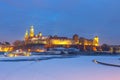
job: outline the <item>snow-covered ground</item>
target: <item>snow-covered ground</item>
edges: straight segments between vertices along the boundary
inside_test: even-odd
[[[109,63],[120,64],[120,60],[118,60],[119,56],[112,56],[114,57],[108,56],[78,56],[80,57],[66,58],[53,58],[46,60],[33,61],[15,62],[0,62],[0,80],[120,80],[119,73],[120,75],[120,68],[118,67],[105,66],[103,65],[93,63],[92,60],[95,59],[100,61]]]

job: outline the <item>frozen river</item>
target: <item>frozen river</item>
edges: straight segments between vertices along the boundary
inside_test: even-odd
[[[47,60],[38,61],[34,61],[16,62],[0,62],[0,80],[120,80],[120,68],[118,67],[107,66],[98,64],[96,64],[93,62],[91,61],[94,59],[104,62],[120,65],[120,59],[119,61],[120,56],[78,56],[80,57],[69,58],[65,58],[59,59],[61,58],[55,58]]]

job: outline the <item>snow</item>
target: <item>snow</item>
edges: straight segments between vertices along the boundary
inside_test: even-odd
[[[120,64],[119,56],[78,56],[80,57],[63,58],[53,58],[46,60],[33,61],[15,62],[0,62],[0,80],[120,80],[119,73],[120,75],[120,69],[117,67],[106,66],[98,64],[93,63],[92,60],[94,59],[105,62],[117,64]],[[36,57],[35,55],[34,57]],[[49,57],[51,57],[50,55]]]

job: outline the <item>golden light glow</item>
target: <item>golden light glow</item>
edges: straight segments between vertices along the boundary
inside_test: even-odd
[[[28,49],[28,52],[31,52],[31,49]]]
[[[25,40],[28,40],[29,35],[27,29],[25,35]]]
[[[93,40],[93,45],[95,46],[99,46],[99,39],[97,35]]]
[[[34,28],[35,27],[31,26],[30,31],[30,37],[34,37]]]
[[[62,40],[56,39],[58,40],[53,39],[52,42],[52,44],[57,45],[71,45],[72,44],[71,40]]]
[[[37,49],[36,52],[45,52],[45,50],[43,49]]]
[[[41,37],[42,35],[41,31],[38,35]]]
[[[9,57],[15,57],[15,55],[11,53],[11,54],[6,55]]]
[[[9,46],[0,46],[0,52],[9,52],[13,50],[13,47]]]
[[[96,47],[93,47],[93,51],[97,51]]]

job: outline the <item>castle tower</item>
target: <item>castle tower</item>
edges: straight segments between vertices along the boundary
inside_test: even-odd
[[[38,35],[40,38],[42,35],[42,33],[40,31]]]
[[[95,36],[93,40],[93,45],[95,46],[99,46],[99,37],[97,36]]]
[[[74,43],[77,44],[79,43],[79,36],[76,34],[74,34],[73,37]]]
[[[24,40],[28,40],[29,34],[28,35],[28,31],[27,29],[24,37]]]
[[[30,37],[34,37],[34,27],[32,25],[30,28]]]

